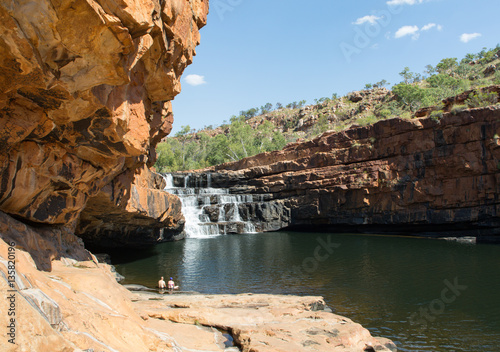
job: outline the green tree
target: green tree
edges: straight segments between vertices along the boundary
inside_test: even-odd
[[[429,94],[425,89],[413,84],[401,83],[393,87],[393,92],[396,96],[398,100],[402,105],[405,108],[412,112],[417,111],[423,105],[430,105],[430,99]]]
[[[478,58],[479,59],[480,59],[484,58],[487,51],[488,51],[487,47],[483,47],[481,51],[477,54]]]
[[[436,69],[438,73],[442,73],[451,74],[453,71],[458,65],[457,58],[446,58],[442,60],[436,65]]]
[[[224,163],[233,159],[229,153],[229,142],[227,136],[224,134],[219,134],[212,138],[211,138],[207,146],[207,161],[208,165],[216,165]]]
[[[466,90],[471,86],[468,80],[460,79],[455,78],[443,73],[440,73],[427,79],[427,82],[432,89],[428,93],[429,95],[433,95],[436,101],[441,100],[450,96],[456,95]]]
[[[313,135],[318,135],[328,130],[329,128],[329,122],[327,117],[323,115],[321,115],[316,122],[313,127],[312,132]]]
[[[430,64],[429,64],[425,66],[425,70],[424,73],[428,74],[430,76],[435,75],[433,74],[437,73],[437,69],[435,67]]]
[[[455,68],[454,72],[459,78],[464,79],[468,79],[474,71],[474,68],[468,63],[464,63],[463,61]]]
[[[474,95],[468,97],[468,99],[464,102],[471,108],[484,107],[492,105],[494,105],[499,101],[499,97],[497,93],[495,92],[479,92],[479,93],[472,94]]]
[[[382,80],[375,83],[373,85],[374,88],[382,88],[386,86],[390,85],[390,84],[387,80],[383,79]]]
[[[261,106],[260,111],[261,109],[261,114],[265,114],[271,111],[272,111],[273,105],[271,103],[267,103],[263,106]]]
[[[468,64],[476,60],[479,57],[475,54],[469,53],[465,55],[465,56],[461,61],[461,63]]]
[[[180,141],[181,145],[181,158],[182,162],[181,165],[184,170],[186,163],[185,164],[186,160],[187,143],[193,136],[189,133],[193,132],[189,125],[185,125],[187,126],[181,126],[181,130],[175,134],[175,137]]]
[[[492,50],[486,52],[481,60],[482,63],[485,64],[486,64],[494,60],[496,56],[496,51]]]
[[[155,164],[155,168],[156,168],[158,172],[163,173],[170,171],[175,171],[179,169],[178,160],[173,149],[172,145],[173,139],[167,139],[167,141],[158,144],[156,150],[157,156],[157,160]]]
[[[406,67],[398,74],[402,77],[405,84],[409,84],[419,82],[421,79],[421,75],[410,71],[409,67]]]
[[[231,124],[228,136],[229,140],[228,149],[228,154],[232,160],[238,160],[245,157],[252,155],[251,153],[252,137],[253,137],[252,128],[241,119],[234,119]]]
[[[240,111],[240,116],[244,116],[246,118],[244,119],[249,119],[258,115],[259,109],[257,108],[251,108],[251,109]]]

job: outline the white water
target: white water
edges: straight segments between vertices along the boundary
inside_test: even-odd
[[[243,233],[256,233],[255,225],[248,221],[242,221],[239,209],[240,204],[253,202],[253,195],[230,195],[228,189],[216,188],[212,188],[211,174],[206,174],[206,184],[198,177],[195,178],[195,187],[186,187],[189,183],[191,175],[187,174],[184,178],[184,187],[175,187],[172,173],[164,176],[166,183],[165,191],[179,196],[182,204],[182,211],[186,221],[184,229],[188,238],[209,238],[226,234],[230,226],[235,227],[242,226]],[[209,216],[205,213],[205,208],[210,206],[217,206],[219,214],[217,222],[211,222]],[[228,219],[227,213],[232,214]]]
[[[166,186],[165,189],[169,189],[174,188],[173,180],[173,176],[171,174],[167,174],[163,176],[166,182]]]

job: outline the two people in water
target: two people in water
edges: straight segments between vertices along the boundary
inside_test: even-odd
[[[165,284],[164,277],[162,276],[159,281],[158,284],[160,291],[165,290],[165,288],[169,288],[168,289],[171,293],[176,287],[172,277],[170,277],[170,279],[167,284],[166,282]]]

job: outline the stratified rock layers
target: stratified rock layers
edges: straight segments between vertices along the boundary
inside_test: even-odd
[[[134,173],[128,172],[121,174],[101,189],[97,196],[91,198],[88,202],[86,208],[81,214],[77,229],[77,235],[84,239],[86,246],[97,248],[138,247],[150,246],[162,242],[176,240],[183,238],[183,229],[184,221],[181,202],[179,198],[163,191],[166,185],[165,181],[162,176],[151,171],[145,166]]]
[[[500,136],[500,108],[496,106],[463,111],[457,114],[447,113],[440,119],[424,118],[407,120],[399,119],[384,120],[370,126],[354,127],[342,132],[328,132],[313,141],[288,145],[284,150],[262,154],[236,162],[211,168],[213,183],[230,187],[236,193],[272,193],[274,206],[279,205],[285,215],[286,228],[321,228],[339,231],[349,230],[395,232],[416,232],[422,234],[433,234],[465,236],[477,236],[479,240],[498,240],[500,233]],[[256,216],[255,221],[267,221]]]
[[[58,1],[41,0],[0,2],[1,33],[0,44],[0,175],[0,210],[30,222],[58,225],[75,223],[90,198],[107,196],[98,193],[104,186],[115,187],[118,183],[125,193],[138,191],[130,184],[123,183],[123,179],[134,180],[144,164],[152,165],[155,159],[154,146],[171,131],[172,117],[170,100],[180,92],[180,77],[185,67],[192,62],[199,39],[199,29],[205,24],[208,7],[208,0],[123,0],[94,0]],[[176,200],[157,197],[160,209],[167,203],[174,204]],[[165,223],[164,212],[159,211],[155,220]],[[92,217],[96,211],[90,204],[86,209]],[[148,199],[152,197],[134,196],[129,200]],[[126,208],[122,203],[115,206]]]

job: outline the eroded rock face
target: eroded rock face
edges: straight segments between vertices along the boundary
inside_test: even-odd
[[[262,154],[206,170],[214,173],[212,177],[213,186],[229,187],[236,193],[272,194],[273,201],[281,201],[283,208],[291,213],[286,227],[320,228],[341,231],[352,230],[394,232],[416,232],[420,234],[466,236],[477,236],[480,241],[498,241],[500,233],[500,167],[500,106],[467,110],[456,114],[447,113],[439,120],[428,118],[384,120],[368,127],[355,127],[342,132],[327,132],[313,141],[291,144],[281,151]],[[264,220],[256,216],[256,221]]]
[[[199,37],[199,29],[205,24],[208,7],[208,0],[127,0],[118,2],[113,0],[31,1],[0,1],[0,148],[0,210],[32,222],[51,224],[74,224],[89,199],[98,195],[99,191],[119,175],[134,174],[137,168],[154,162],[154,148],[157,142],[170,132],[173,119],[170,102],[180,91],[180,77],[185,67],[191,63]]]
[[[150,171],[145,165],[135,172],[129,170],[116,177],[107,185],[102,188],[98,195],[90,199],[80,217],[76,231],[77,235],[83,239],[86,245],[109,248],[150,246],[162,242],[183,239],[183,232],[184,218],[182,214],[182,207],[180,199],[176,196],[163,191],[166,185],[165,181],[162,176]]]

